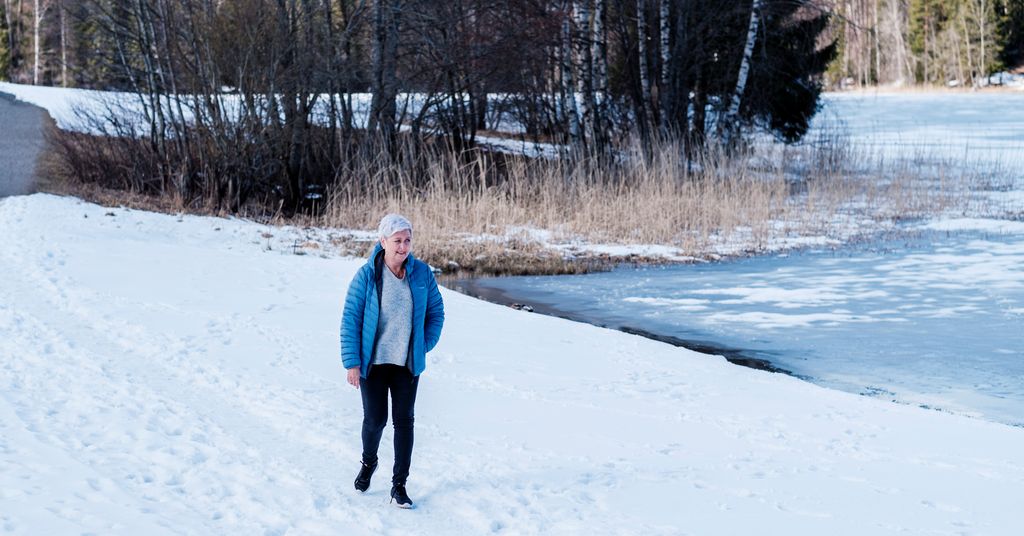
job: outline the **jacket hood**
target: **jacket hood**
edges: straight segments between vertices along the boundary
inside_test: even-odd
[[[368,257],[368,262],[373,262],[373,261],[379,253],[383,251],[383,247],[381,245],[379,239],[375,244],[375,245]]]

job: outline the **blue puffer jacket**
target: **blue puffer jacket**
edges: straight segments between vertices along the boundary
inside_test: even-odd
[[[350,284],[345,302],[340,331],[342,365],[348,370],[359,365],[362,378],[367,377],[372,363],[372,355],[376,338],[379,314],[382,275],[384,251],[379,242],[369,257],[367,263],[361,267]],[[444,320],[443,302],[434,276],[428,265],[414,258],[410,252],[405,262],[406,275],[408,279],[413,301],[413,317],[408,364],[413,375],[418,376],[425,368],[426,361],[425,356],[438,342]]]

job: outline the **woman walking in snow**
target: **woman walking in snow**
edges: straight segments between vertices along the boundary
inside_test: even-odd
[[[401,215],[387,214],[379,223],[379,240],[366,263],[353,278],[346,297],[340,335],[342,359],[350,385],[361,391],[363,408],[361,467],[354,483],[357,491],[366,492],[378,463],[377,451],[387,419],[388,395],[390,391],[394,432],[394,461],[391,498],[401,508],[412,508],[412,503],[405,488],[409,473],[413,443],[414,407],[419,378],[425,367],[425,355],[438,343],[444,319],[443,301],[433,274],[428,265],[414,258],[411,253],[413,234],[412,224]]]

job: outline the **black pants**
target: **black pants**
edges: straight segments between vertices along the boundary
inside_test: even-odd
[[[364,417],[362,426],[363,462],[369,464],[377,463],[377,452],[384,428],[387,424],[388,392],[391,394],[395,457],[392,480],[394,484],[405,484],[409,473],[413,445],[414,407],[418,383],[418,377],[412,375],[407,367],[395,365],[373,365],[367,378],[360,378],[360,388],[363,404]]]

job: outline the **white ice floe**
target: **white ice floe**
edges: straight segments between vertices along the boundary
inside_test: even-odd
[[[857,292],[851,295],[834,288],[824,287],[812,287],[796,289],[789,289],[767,286],[765,287],[737,287],[694,290],[694,294],[705,295],[710,294],[736,296],[734,300],[720,300],[719,302],[725,304],[756,303],[771,303],[776,306],[784,309],[826,305],[833,303],[845,303],[850,299],[856,300],[886,296],[886,292],[879,290],[863,291]]]
[[[952,218],[950,219],[942,219],[923,223],[920,227],[926,229],[940,231],[977,231],[1002,234],[1002,233],[1013,234],[1024,234],[1024,221],[1018,221],[999,219],[973,218]]]

